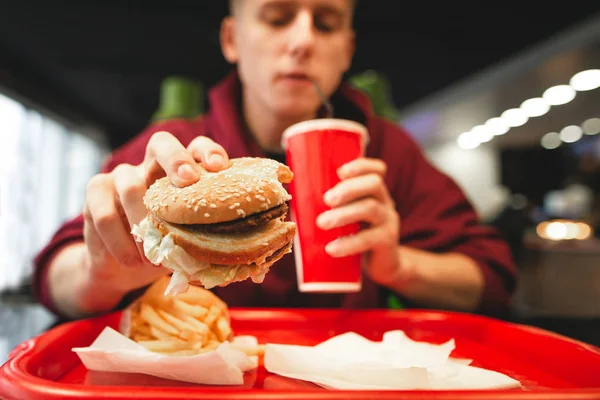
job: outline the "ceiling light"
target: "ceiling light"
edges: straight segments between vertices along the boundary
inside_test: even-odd
[[[497,136],[505,134],[510,128],[505,121],[501,118],[496,117],[490,119],[484,124],[489,130],[493,135]]]
[[[554,149],[558,148],[561,144],[562,140],[561,142],[560,134],[556,132],[549,132],[542,137],[541,142],[542,147],[546,149]]]
[[[504,121],[509,127],[516,127],[524,125],[528,121],[528,117],[523,110],[516,108],[507,110],[502,113],[501,117]]]
[[[600,133],[600,118],[590,118],[583,122],[582,126],[583,132],[584,134],[589,135],[595,135]]]
[[[471,134],[472,134],[482,143],[489,142],[494,136],[495,135],[491,132],[490,128],[484,125],[480,125],[473,127],[471,130]]]
[[[583,132],[582,128],[576,125],[571,125],[562,129],[560,133],[560,137],[563,142],[568,143],[572,143],[577,141],[582,138]]]
[[[570,81],[570,85],[574,90],[579,91],[586,91],[595,89],[600,87],[600,69],[591,69],[589,70],[581,71],[573,76]]]
[[[575,98],[576,92],[571,86],[567,85],[557,85],[546,90],[543,94],[543,99],[550,105],[560,105],[565,104],[569,102]]]
[[[457,144],[461,149],[468,150],[477,148],[480,144],[480,142],[476,136],[471,132],[465,132],[461,134],[460,134],[458,138],[457,139]]]
[[[547,113],[550,109],[550,105],[542,98],[532,98],[525,101],[520,105],[520,109],[523,110],[528,117],[536,117],[541,116]]]

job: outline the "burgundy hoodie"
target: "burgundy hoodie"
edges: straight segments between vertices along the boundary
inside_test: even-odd
[[[428,162],[417,145],[408,134],[395,124],[374,115],[367,96],[343,84],[332,98],[336,117],[355,120],[366,125],[370,135],[367,156],[381,159],[389,166],[385,181],[401,219],[401,244],[434,252],[458,252],[469,256],[477,262],[485,278],[485,287],[478,313],[499,316],[505,312],[515,283],[515,271],[509,249],[494,230],[479,223],[477,215],[457,185]],[[231,158],[247,156],[263,157],[268,156],[261,150],[245,128],[240,115],[240,84],[237,74],[233,73],[209,92],[209,113],[195,119],[176,119],[152,124],[136,137],[114,152],[103,168],[103,172],[109,172],[120,163],[139,164],[143,160],[147,143],[154,132],[165,130],[171,133],[185,146],[196,136],[205,135],[223,146]],[[262,284],[255,284],[248,280],[212,290],[231,307],[325,307],[370,308],[386,307],[386,300],[390,291],[364,277],[362,292],[350,294],[307,294],[298,292],[293,254],[287,254],[273,266]],[[59,315],[50,298],[47,281],[47,265],[62,247],[70,243],[83,240],[83,218],[79,216],[64,224],[35,259],[34,290],[38,300],[50,310]],[[137,290],[126,297],[119,307],[123,307],[141,291]],[[412,307],[423,307],[403,300],[405,305]]]

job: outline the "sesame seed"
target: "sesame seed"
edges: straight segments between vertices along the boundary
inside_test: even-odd
[[[217,208],[217,205],[213,203],[211,203],[210,206],[212,208]]]
[[[209,213],[205,213],[204,216],[205,217],[207,218],[211,216],[210,215]]]
[[[197,212],[198,210],[198,205],[194,206],[194,212]]]
[[[251,202],[251,200],[250,196],[246,196],[246,200],[249,202]]]

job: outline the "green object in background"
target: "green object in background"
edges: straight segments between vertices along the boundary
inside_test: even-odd
[[[351,76],[348,82],[352,86],[364,92],[370,97],[375,114],[384,118],[396,121],[400,114],[393,104],[391,89],[391,86],[388,79],[382,74],[373,70],[367,70],[365,72]]]
[[[154,121],[178,118],[192,118],[204,113],[204,99],[203,95],[204,91],[203,85],[199,82],[182,76],[171,76],[164,79],[161,84],[159,102],[158,108],[152,116],[150,120]]]
[[[399,299],[398,297],[392,294],[388,294],[388,308],[391,309],[403,309],[405,308],[403,304]]]

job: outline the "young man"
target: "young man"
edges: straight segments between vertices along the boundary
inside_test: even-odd
[[[357,253],[365,254],[363,292],[352,294],[303,294],[297,292],[293,256],[288,254],[272,268],[262,285],[247,281],[214,290],[230,306],[383,307],[388,293],[394,293],[413,306],[465,310],[497,315],[505,309],[514,284],[515,274],[508,248],[493,231],[478,224],[476,214],[457,186],[428,163],[415,143],[399,127],[374,116],[365,96],[340,83],[351,62],[355,46],[352,25],[354,2],[350,0],[233,0],[232,14],[223,20],[221,35],[222,53],[236,67],[235,71],[211,91],[209,114],[194,120],[177,120],[154,124],[113,154],[102,172],[89,181],[83,215],[65,224],[36,259],[35,287],[41,302],[61,316],[76,318],[122,307],[135,293],[168,271],[149,264],[129,230],[145,216],[142,198],[148,186],[158,177],[166,174],[176,185],[185,186],[198,180],[197,162],[214,171],[223,168],[228,158],[246,156],[281,157],[280,134],[291,124],[316,117],[321,104],[312,82],[316,82],[333,101],[336,117],[356,120],[368,126],[371,139],[366,156],[339,169],[341,183],[324,195],[332,209],[318,217],[318,224],[326,229],[360,220],[367,227],[355,236],[341,238],[326,247],[333,257]]]

